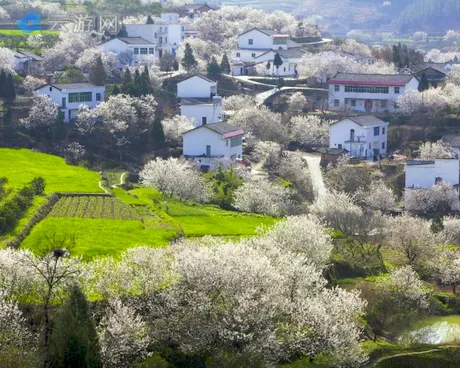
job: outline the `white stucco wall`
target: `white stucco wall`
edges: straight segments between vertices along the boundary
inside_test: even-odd
[[[183,156],[200,156],[206,154],[206,146],[211,145],[211,156],[223,156],[230,159],[234,154],[236,158],[242,158],[242,145],[231,148],[230,139],[225,139],[219,134],[203,127],[190,132],[183,135]]]
[[[202,78],[197,76],[193,76],[177,84],[177,97],[182,98],[211,98],[211,93],[217,94],[217,82],[209,82]]]
[[[202,125],[203,117],[206,117],[206,123],[209,124],[215,123],[222,122],[223,113],[221,104],[217,104],[209,103],[210,104],[186,105],[181,105],[181,115],[189,117],[195,119],[197,127]]]
[[[234,60],[240,60],[246,62],[256,62],[256,58],[257,58],[268,51],[270,50],[268,49],[254,50],[249,50],[239,49],[237,50],[233,50],[231,54],[231,58]]]
[[[406,181],[405,186],[409,188],[413,186],[416,187],[432,187],[435,183],[435,179],[439,177],[445,182],[454,185],[459,185],[459,159],[440,159],[435,161],[435,164],[425,165],[406,165],[405,172]]]
[[[252,30],[243,34],[238,37],[238,47],[245,49],[271,49],[273,46],[273,41],[271,37],[257,30]],[[253,45],[249,44],[249,39],[253,39]]]
[[[156,55],[155,45],[149,44],[128,44],[118,39],[113,39],[97,46],[102,52],[108,52],[110,51],[118,55],[119,54],[127,52],[131,54],[134,61],[133,64],[134,65],[143,57],[150,55]],[[141,54],[140,51],[141,47],[147,49],[147,54]],[[135,48],[139,49],[139,53],[135,55],[134,50]],[[153,54],[151,53],[151,49],[153,49]]]
[[[155,24],[126,24],[125,27],[129,37],[141,37],[146,40],[155,44],[158,42],[158,33],[157,35],[159,25]]]
[[[388,123],[373,126],[365,127],[362,126],[349,119],[346,119],[331,125],[329,130],[330,132],[329,148],[339,148],[339,144],[343,148],[349,150],[351,156],[362,157],[373,157],[374,153],[374,149],[378,149],[380,154],[387,154]],[[355,143],[351,144],[345,142],[350,140],[351,135],[350,132],[354,128],[354,140],[358,142],[358,136],[362,144]],[[374,128],[379,128],[379,135],[374,135]],[[385,146],[381,146],[383,142]]]

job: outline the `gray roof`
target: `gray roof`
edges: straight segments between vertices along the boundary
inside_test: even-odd
[[[306,52],[297,48],[290,48],[292,49],[282,50],[270,50],[256,57],[256,59],[261,57],[271,52],[275,54],[277,53],[282,57],[286,59],[295,58],[302,58],[305,53]]]
[[[207,124],[205,127],[217,133],[222,134],[228,133],[240,130],[242,129],[233,125],[223,122],[222,123]]]
[[[128,44],[140,44],[153,45],[152,43],[148,41],[141,37],[115,37],[124,42]]]
[[[245,34],[254,30],[256,30],[265,34],[269,36],[272,36],[276,34],[278,34],[280,33],[272,30],[253,28],[238,35],[239,36]]]
[[[430,68],[444,74],[448,73],[449,71],[444,69],[445,66],[449,65],[449,63],[431,63],[427,62],[429,63],[422,63],[415,66],[414,69],[415,73],[419,73]]]
[[[453,147],[460,147],[460,135],[455,135],[451,134],[453,135],[446,135],[442,137],[442,141],[449,144]]]
[[[77,89],[90,88],[105,87],[103,86],[97,86],[91,83],[49,83],[51,84],[46,84],[39,87],[36,90],[48,85],[50,85],[60,90],[65,89]]]
[[[15,56],[18,57],[22,58],[23,57],[27,57],[31,58],[36,61],[43,61],[43,59],[42,57],[32,53],[25,51],[21,50],[23,51],[19,51],[15,52]]]
[[[387,82],[408,83],[413,77],[412,75],[400,74],[372,74],[350,73],[339,73],[331,80],[351,81],[374,82]]]
[[[216,6],[210,5],[206,3],[201,3],[203,4],[186,4],[178,8],[180,10],[178,11],[198,10],[202,7],[206,6],[214,10],[218,9],[218,7]]]
[[[356,123],[362,126],[369,126],[387,124],[387,123],[383,121],[372,115],[360,115],[358,116],[350,116],[343,119],[334,123],[332,124],[334,124],[347,119],[351,120]]]

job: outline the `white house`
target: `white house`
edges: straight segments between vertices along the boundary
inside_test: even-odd
[[[329,148],[344,149],[348,150],[351,157],[368,158],[387,153],[387,140],[389,123],[370,115],[362,115],[360,116],[354,116],[346,118],[331,124],[329,128],[330,137],[329,144]]]
[[[35,54],[31,53],[27,51],[16,51],[14,54],[15,59],[14,62],[14,70],[20,74],[24,74],[39,73],[43,71],[43,58]]]
[[[458,186],[460,181],[460,164],[458,159],[437,159],[433,161],[408,161],[405,170],[405,188],[431,187],[441,181],[452,184],[454,186]]]
[[[50,83],[52,84],[47,84],[40,87],[35,90],[38,94],[47,95],[58,105],[60,110],[63,114],[65,123],[77,117],[76,116],[80,105],[83,104],[87,105],[91,108],[95,108],[100,102],[104,101],[105,86],[97,86],[90,83]]]
[[[180,17],[184,17],[189,19],[192,20],[199,18],[202,13],[205,13],[209,11],[216,10],[219,8],[212,6],[205,3],[199,4],[195,4],[191,3],[193,4],[186,4],[180,7],[179,7],[178,11]]]
[[[134,66],[138,64],[139,60],[143,57],[149,55],[155,55],[155,44],[152,43],[141,37],[116,37],[102,43],[97,46],[100,51],[105,52],[112,52],[118,55],[123,54],[130,55],[131,60],[130,65]]]
[[[410,75],[394,74],[370,74],[340,73],[328,81],[329,87],[329,110],[344,110],[348,109],[359,112],[374,112],[397,111],[398,107],[396,101],[399,96],[403,94],[406,90],[418,88],[419,82],[417,78]]]
[[[180,98],[180,105],[181,115],[189,117],[195,120],[196,127],[197,126],[222,122],[223,118],[222,100],[220,96],[217,96],[217,83],[201,75],[194,75],[182,81],[177,84],[177,97]]]
[[[217,124],[202,125],[183,134],[183,155],[187,158],[199,158],[202,163],[209,163],[211,159],[219,158],[236,159],[242,158],[242,140],[244,133],[242,129],[226,123],[215,123]]]
[[[267,75],[288,76],[298,76],[297,66],[300,62],[305,52],[299,49],[294,48],[292,49],[281,50],[273,51],[275,50],[270,50],[263,54],[255,58],[256,65],[261,63],[265,65],[269,62],[271,66],[270,70],[267,70]],[[277,69],[274,64],[274,59],[276,54],[279,54],[283,63]]]

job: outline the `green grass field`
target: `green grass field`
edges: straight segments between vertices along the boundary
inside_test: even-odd
[[[55,35],[57,36],[61,33],[58,31],[50,31],[46,30],[40,31],[35,31],[31,33],[26,34],[21,30],[0,30],[0,35],[9,36],[28,36],[31,34],[36,34],[51,35]]]
[[[15,189],[22,187],[36,177],[43,177],[45,180],[45,193],[62,192],[84,192],[102,193],[103,191],[98,185],[100,178],[98,173],[80,167],[67,165],[63,158],[56,156],[35,152],[25,149],[12,149],[0,148],[0,176],[9,178],[9,185]]]

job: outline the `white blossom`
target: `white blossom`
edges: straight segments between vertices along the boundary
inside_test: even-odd
[[[21,124],[25,126],[28,129],[32,129],[42,127],[49,127],[53,125],[57,116],[58,112],[58,106],[51,98],[46,95],[36,94],[33,100],[33,104],[29,111],[29,116],[26,118],[20,120]]]
[[[447,212],[459,209],[459,198],[458,191],[449,183],[441,182],[431,187],[425,188],[406,188],[404,192],[404,203],[406,211],[423,213],[430,212]]]
[[[420,151],[420,159],[425,160],[431,160],[442,159],[455,158],[455,153],[451,145],[446,142],[440,140],[436,142],[427,142],[422,144],[419,149]]]
[[[309,115],[305,116],[297,116],[292,118],[290,122],[290,141],[298,142],[303,145],[310,148],[315,147],[319,148],[322,147],[326,147],[329,143],[329,126],[332,121],[325,120],[318,116],[314,115]]]
[[[195,128],[195,119],[180,115],[176,115],[171,118],[164,119],[161,123],[163,127],[164,134],[166,139],[176,144],[182,142],[182,135],[186,132]]]

